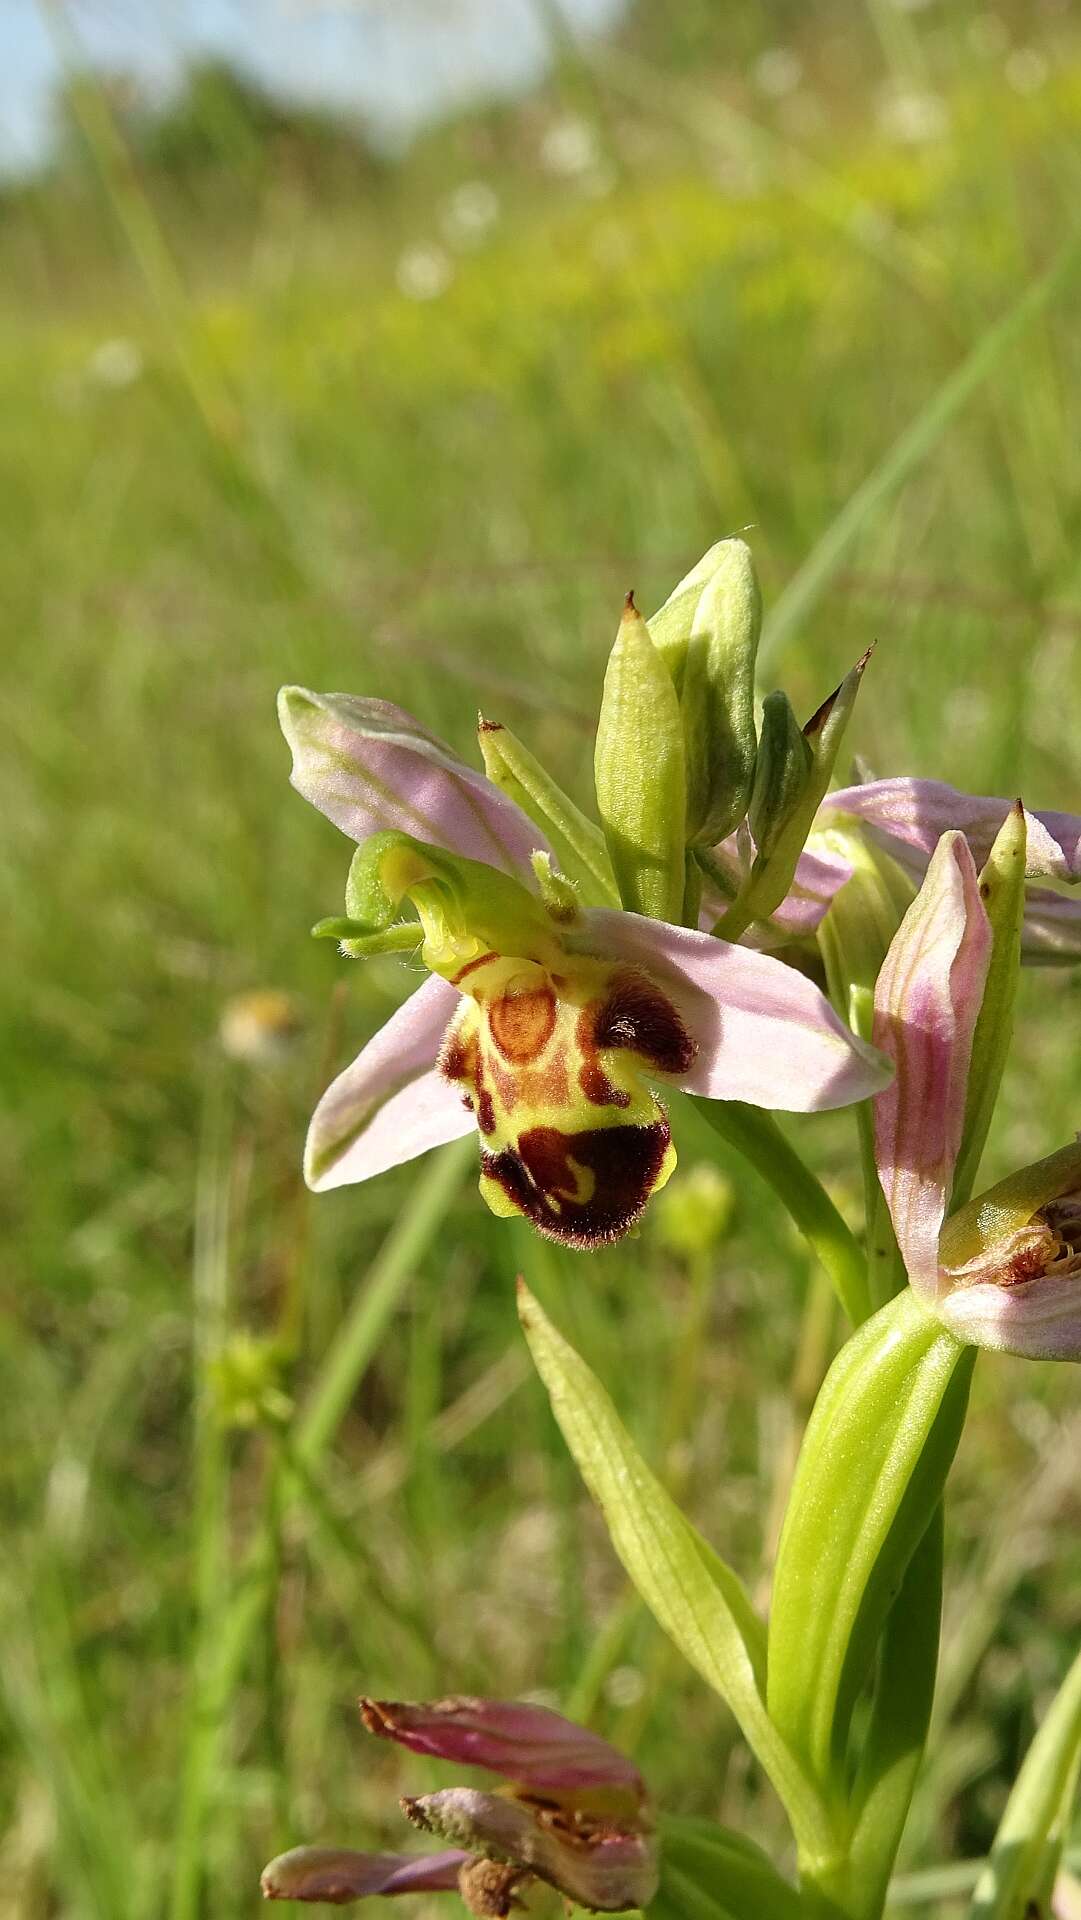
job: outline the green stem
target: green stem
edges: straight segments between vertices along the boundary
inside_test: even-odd
[[[370,1268],[367,1279],[330,1350],[301,1417],[295,1446],[299,1458],[311,1464],[321,1458],[340,1425],[358,1384],[392,1314],[460,1185],[467,1159],[476,1151],[471,1140],[464,1140],[442,1149],[414,1188],[413,1197]]]
[[[810,1170],[769,1113],[743,1103],[695,1098],[693,1104],[718,1134],[744,1156],[781,1199],[791,1218],[828,1274],[843,1307],[853,1324],[859,1326],[870,1312],[865,1256],[857,1241],[817,1177]]]

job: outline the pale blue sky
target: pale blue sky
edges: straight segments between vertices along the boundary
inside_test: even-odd
[[[186,55],[219,55],[229,58],[281,93],[362,113],[381,137],[400,140],[425,121],[487,91],[512,92],[529,85],[545,65],[545,42],[539,0],[67,0],[67,14],[87,58],[100,65],[135,72],[152,89],[167,89]],[[50,95],[60,69],[56,43],[47,23],[50,0],[0,0],[0,168],[31,166],[47,145]],[[567,16],[587,31],[603,31],[624,11],[626,0],[563,0]]]

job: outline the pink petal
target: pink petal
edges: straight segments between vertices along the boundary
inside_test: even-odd
[[[314,1192],[363,1181],[472,1130],[475,1123],[456,1090],[434,1069],[441,1039],[460,999],[456,990],[438,976],[432,976],[399,1008],[322,1095],[311,1121],[305,1149],[305,1179]]]
[[[1022,932],[1022,959],[1029,964],[1067,964],[1081,959],[1081,899],[1065,896],[1045,887],[1031,887],[1027,889]]]
[[[859,819],[888,838],[899,841],[929,857],[943,833],[952,829],[964,833],[978,867],[985,863],[995,837],[1013,803],[1003,798],[969,796],[943,782],[898,776],[847,788],[828,795],[821,811],[834,811]],[[1060,811],[1025,811],[1028,834],[1026,871],[1031,877],[1081,878],[1081,817]]]
[[[789,893],[768,922],[755,925],[743,938],[742,943],[761,951],[816,932],[833,898],[852,875],[852,865],[840,855],[805,849],[800,855]],[[754,845],[745,826],[712,850],[712,857],[731,878],[733,894],[745,878],[754,857]],[[721,915],[724,904],[717,889],[705,882],[702,930],[707,931]]]
[[[1081,1881],[1067,1870],[1061,1869],[1055,1879],[1051,1899],[1051,1913],[1054,1920],[1081,1920]]]
[[[814,932],[824,916],[833,898],[851,877],[853,870],[850,863],[839,855],[822,852],[811,852],[805,849],[797,862],[792,888],[772,917],[772,924],[786,933],[798,936]]]
[[[516,804],[401,709],[380,700],[287,687],[278,696],[279,721],[293,754],[292,784],[357,843],[382,830],[400,830],[426,842],[520,876],[534,885],[530,857],[534,849],[548,850],[543,836]]]
[[[885,1085],[889,1070],[881,1057],[851,1034],[816,986],[799,973],[767,955],[690,930],[615,910],[585,910],[572,939],[580,950],[631,962],[666,988],[698,1048],[692,1067],[676,1083],[692,1092],[794,1112],[837,1107],[870,1096]]]
[[[955,1287],[938,1305],[939,1318],[965,1343],[1035,1359],[1081,1360],[1081,1273],[1064,1274],[1050,1274],[1007,1285],[991,1282]]]
[[[275,1858],[263,1871],[260,1885],[265,1899],[344,1904],[369,1895],[389,1895],[457,1889],[459,1870],[472,1856],[455,1849],[426,1855],[369,1854],[343,1849],[300,1846]]]
[[[961,832],[944,834],[930,862],[925,880],[889,948],[876,987],[873,1041],[896,1066],[896,1078],[875,1100],[876,1159],[881,1182],[910,1279],[918,1290],[935,1299],[938,1287],[938,1243],[962,1135],[972,1037],[982,1000],[991,946],[991,929],[980,898],[976,866]]]
[[[360,1707],[368,1730],[419,1753],[496,1772],[517,1785],[538,1791],[563,1791],[596,1787],[624,1788],[637,1795],[645,1792],[640,1774],[631,1761],[596,1734],[541,1706],[468,1697],[456,1697],[432,1703],[411,1703],[363,1700]]]

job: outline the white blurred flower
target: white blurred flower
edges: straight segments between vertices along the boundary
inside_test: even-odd
[[[1019,94],[1031,94],[1039,90],[1046,82],[1049,76],[1049,65],[1044,55],[1034,48],[1023,47],[1012,50],[1005,61],[1004,70],[1007,81]]]
[[[913,90],[889,93],[881,103],[876,117],[880,131],[887,137],[905,145],[919,145],[939,139],[948,131],[949,117],[945,101],[939,95]]]
[[[123,389],[133,384],[142,375],[144,363],[142,353],[135,341],[122,337],[116,337],[101,342],[89,356],[86,369],[90,378],[100,386],[116,389]]]
[[[540,160],[546,170],[554,174],[571,177],[583,174],[598,166],[601,157],[596,134],[592,126],[583,119],[569,116],[552,124],[545,132],[540,147]]]
[[[450,245],[467,246],[477,245],[498,221],[500,213],[500,199],[494,188],[485,181],[477,180],[460,184],[448,197],[444,205],[441,223],[444,235]]]
[[[629,1708],[640,1701],[645,1691],[645,1681],[640,1669],[630,1665],[623,1665],[614,1669],[605,1682],[604,1691],[609,1703],[618,1708]]]
[[[433,245],[419,245],[408,249],[399,258],[396,269],[396,282],[402,294],[413,300],[425,301],[437,298],[447,290],[454,277],[453,263],[443,248]]]
[[[278,989],[262,988],[236,994],[227,1001],[222,1011],[219,1024],[219,1040],[223,1050],[229,1057],[251,1065],[266,1066],[283,1059],[303,1029],[303,1018],[297,1001],[290,995]]]
[[[780,98],[790,94],[798,87],[803,76],[803,64],[799,56],[790,48],[778,47],[764,51],[754,64],[753,74],[755,84],[761,93],[772,98]]]

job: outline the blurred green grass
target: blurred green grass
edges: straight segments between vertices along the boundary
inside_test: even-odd
[[[314,166],[233,140],[197,175],[120,144],[106,94],[80,96],[83,161],[0,208],[0,571],[9,637],[3,689],[6,950],[0,1185],[9,1222],[0,1393],[8,1551],[0,1580],[0,1915],[108,1920],[253,1913],[261,1861],[298,1837],[397,1844],[396,1791],[425,1774],[361,1743],[352,1698],[465,1689],[567,1700],[638,1751],[661,1796],[783,1844],[778,1816],[726,1721],[625,1595],[520,1352],[510,1281],[522,1269],[614,1391],[640,1442],[685,1488],[697,1519],[751,1579],[769,1545],[801,1415],[835,1334],[802,1255],[753,1180],[730,1161],[736,1217],[705,1278],[667,1243],[659,1206],[637,1240],[584,1261],[486,1217],[462,1157],[309,1203],[298,1180],[303,1124],[316,1091],[410,984],[397,962],[348,969],[305,931],[340,902],[346,842],[289,792],[272,697],[282,679],[377,693],[413,709],[468,753],[476,706],[513,723],[587,804],[590,723],[623,590],[651,607],[712,539],[748,524],[772,606],[870,474],[1064,245],[1078,206],[1081,44],[1068,11],[869,5],[840,29],[828,9],[735,8],[726,32],[687,0],[580,59],[567,45],[538,97],[434,131],[399,170]],[[880,643],[853,735],[866,760],[1057,806],[1081,805],[1081,624],[1078,273],[1074,272],[854,534],[773,665],[808,712],[872,637]],[[978,1853],[1079,1628],[1079,1416],[1071,1371],[985,1362],[953,1488],[944,1701],[906,1863]],[[994,1166],[1049,1150],[1076,1129],[1078,982],[1052,974],[1028,979]],[[277,1058],[226,1056],[220,1022],[234,995],[264,987],[288,994],[299,1032]],[[355,1391],[306,1455],[305,1422],[357,1302]],[[854,1141],[843,1115],[797,1131],[843,1197],[857,1189]],[[481,182],[495,216],[464,231],[456,191]],[[684,1167],[716,1152],[690,1116],[676,1115]]]

